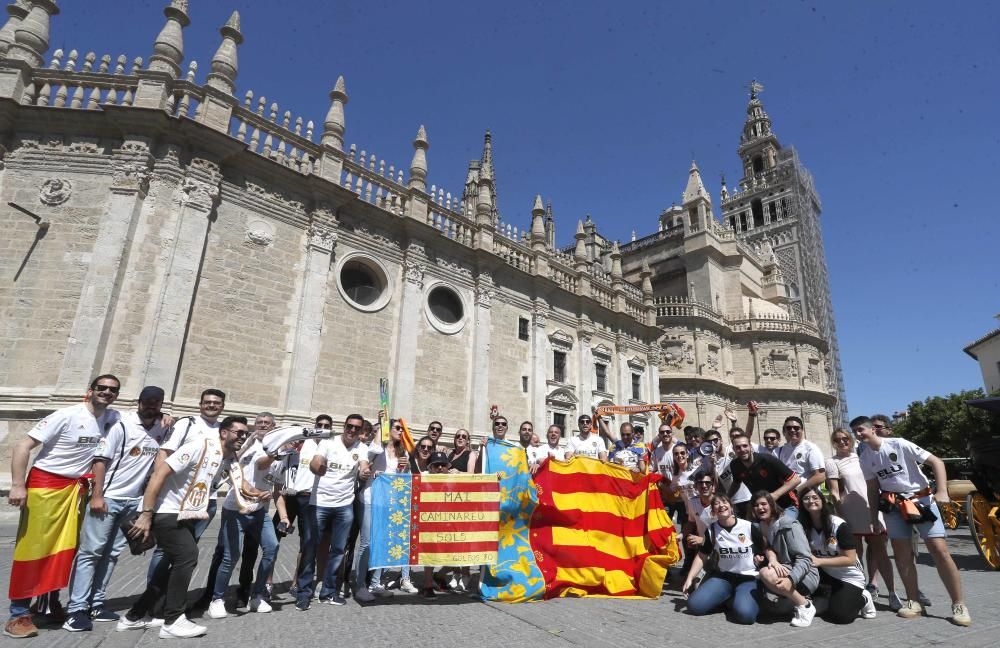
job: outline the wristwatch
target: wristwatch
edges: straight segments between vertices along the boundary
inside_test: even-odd
[[[143,508],[141,511],[141,513],[154,513],[155,511],[155,509],[151,508]]]

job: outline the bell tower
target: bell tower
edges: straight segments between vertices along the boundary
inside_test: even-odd
[[[758,252],[768,254],[773,251],[789,287],[789,316],[815,323],[830,345],[826,366],[826,385],[839,402],[834,412],[834,425],[843,425],[848,418],[820,219],[822,205],[810,173],[800,162],[794,147],[783,147],[774,133],[771,120],[759,98],[764,87],[754,79],[749,86],[750,98],[737,152],[742,163],[743,173],[738,189],[732,192],[724,190],[721,200],[722,221],[742,240]]]

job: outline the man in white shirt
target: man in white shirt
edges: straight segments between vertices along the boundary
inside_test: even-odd
[[[249,596],[250,612],[266,613],[273,610],[267,600],[266,588],[267,580],[277,554],[278,543],[273,523],[269,515],[270,497],[275,489],[271,469],[277,459],[266,452],[261,440],[266,432],[273,428],[273,415],[264,411],[256,417],[254,436],[248,447],[241,451],[239,461],[244,482],[266,494],[243,510],[235,488],[230,488],[222,506],[222,520],[219,533],[219,544],[222,548],[222,557],[212,588],[212,600],[208,609],[209,616],[216,619],[228,617],[224,599],[236,561],[242,556],[243,568],[252,570],[256,559],[256,550],[248,556],[243,552],[244,542],[260,548],[262,555],[256,578]],[[258,428],[257,422],[263,423]]]
[[[163,622],[159,632],[160,638],[185,638],[205,635],[207,629],[188,620],[184,613],[188,589],[193,572],[197,565],[198,551],[195,535],[196,522],[208,517],[207,509],[226,473],[226,469],[237,455],[249,431],[246,417],[230,416],[220,423],[218,437],[197,439],[181,446],[165,461],[156,466],[144,493],[142,509],[129,532],[130,537],[144,539],[152,533],[163,552],[163,559],[154,579],[118,624],[117,630],[122,631],[150,627],[143,617],[162,596],[165,600]]]
[[[818,446],[814,443],[804,439],[804,426],[802,420],[795,416],[790,416],[785,419],[783,427],[786,443],[778,450],[778,457],[783,463],[800,477],[801,481],[797,488],[797,493],[802,494],[806,489],[825,483],[826,476],[825,458]]]
[[[593,420],[591,415],[581,414],[578,419],[579,434],[570,438],[567,445],[566,459],[570,459],[575,456],[583,456],[604,461],[608,461],[607,445],[604,439],[599,435],[593,433]]]
[[[961,626],[971,626],[971,618],[964,601],[960,575],[947,547],[946,533],[937,504],[951,501],[947,492],[947,476],[944,463],[933,454],[905,439],[879,436],[873,428],[871,418],[860,416],[850,422],[851,430],[868,449],[860,455],[861,468],[867,482],[873,531],[881,531],[881,523],[878,518],[879,505],[885,494],[891,495],[899,503],[891,505],[884,515],[885,525],[891,542],[898,572],[906,590],[907,600],[896,614],[904,618],[915,618],[925,614],[924,606],[918,600],[918,579],[913,557],[911,541],[912,529],[916,528],[933,558],[940,578],[952,600],[952,622]],[[923,517],[934,519],[908,523],[901,514],[901,506],[916,507],[918,513],[930,512]],[[919,465],[930,464],[934,472],[936,487],[933,496],[927,479],[920,470]]]
[[[219,426],[218,418],[224,409],[226,394],[218,389],[210,388],[204,390],[200,395],[198,416],[185,416],[175,421],[166,438],[160,445],[155,464],[154,469],[164,462],[180,447],[190,442],[207,438],[217,438]],[[195,538],[198,542],[217,512],[217,502],[213,496],[208,503],[208,518],[195,522]],[[147,587],[157,577],[156,573],[162,559],[162,549],[158,546],[154,551],[147,569]],[[159,604],[154,611],[154,615],[159,618]]]
[[[13,446],[11,464],[12,484],[7,498],[10,504],[21,509],[19,528],[14,549],[14,562],[10,577],[10,618],[4,629],[5,635],[17,638],[37,636],[37,629],[33,624],[29,607],[32,597],[49,595],[49,608],[54,616],[62,612],[56,595],[69,582],[71,563],[58,558],[76,550],[76,533],[52,533],[53,527],[76,530],[79,512],[73,502],[79,495],[82,485],[79,479],[89,471],[100,441],[118,420],[118,413],[107,408],[117,399],[121,382],[111,374],[97,376],[91,383],[84,402],[58,410],[46,417]],[[28,468],[30,452],[41,446],[29,473]],[[60,494],[53,498],[50,493],[57,490]]]
[[[120,523],[137,510],[160,444],[167,434],[160,411],[165,393],[160,387],[146,386],[139,395],[137,410],[124,415],[98,444],[92,466],[94,476],[89,508],[80,531],[79,548],[75,561],[67,612],[69,616],[63,628],[71,632],[92,630],[91,620],[103,622],[119,621],[118,615],[104,608],[107,586],[120,554],[127,543],[125,535],[119,528]]]
[[[296,609],[304,611],[309,608],[313,590],[318,538],[326,531],[330,532],[329,558],[324,571],[319,597],[320,602],[335,605],[344,605],[346,601],[337,590],[337,573],[345,553],[345,547],[353,519],[353,503],[355,495],[355,483],[358,477],[366,480],[370,475],[367,447],[358,440],[365,422],[361,415],[351,413],[345,421],[343,435],[321,441],[308,467],[317,478],[310,503],[315,509],[315,527],[307,539],[306,528],[302,529],[303,556],[298,583]]]
[[[240,562],[239,583],[236,595],[236,608],[246,607],[250,602],[257,555],[260,547],[258,535],[253,533],[245,534]],[[197,610],[209,608],[214,598],[215,585],[224,555],[224,543],[221,529],[209,569],[205,589],[202,596],[193,604],[192,609]],[[257,414],[254,420],[252,437],[244,443],[241,452],[241,463],[246,468],[245,460],[248,454],[261,447],[264,436],[275,428],[275,419],[272,413],[264,411]],[[252,475],[245,477],[249,483],[253,483]],[[217,607],[216,614],[220,613]]]
[[[561,426],[557,424],[553,424],[549,426],[546,435],[546,445],[530,446],[527,448],[529,467],[532,473],[536,472],[541,462],[546,458],[553,458],[561,461],[566,459],[566,450],[559,445],[563,435],[563,430]]]
[[[318,483],[318,478],[310,469],[310,464],[317,451],[318,443],[315,439],[305,439],[295,455],[294,463],[286,476],[286,485],[285,492],[282,496],[290,521],[297,517],[299,524],[299,551],[292,586],[289,592],[292,596],[298,597],[298,581],[307,544],[315,544],[319,538],[316,531],[315,506],[310,503]],[[315,419],[314,425],[315,429],[332,430],[332,417],[326,414],[320,414]]]
[[[654,466],[659,473],[669,480],[672,473],[673,460],[672,455],[672,450],[678,441],[673,435],[673,429],[671,425],[662,421],[658,427],[657,438],[653,441],[652,459]]]

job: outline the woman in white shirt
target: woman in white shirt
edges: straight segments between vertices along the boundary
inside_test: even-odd
[[[865,619],[875,618],[876,612],[872,595],[864,588],[865,579],[855,546],[855,537],[849,524],[843,519],[832,514],[832,510],[817,487],[811,486],[802,493],[800,501],[806,515],[800,515],[801,523],[809,541],[814,563],[820,569],[820,585],[813,597],[818,611],[829,622],[840,624],[850,624],[861,612]]]

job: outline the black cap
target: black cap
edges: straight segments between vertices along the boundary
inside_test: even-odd
[[[153,400],[163,400],[165,396],[165,392],[162,388],[155,386],[146,386],[141,391],[138,400],[142,401]]]
[[[450,466],[451,462],[447,455],[443,452],[436,452],[431,455],[428,462],[428,466],[441,465],[445,465]]]

